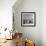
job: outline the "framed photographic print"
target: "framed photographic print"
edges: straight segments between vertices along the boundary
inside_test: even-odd
[[[28,27],[32,27],[36,26],[36,13],[34,12],[21,12],[21,26]]]

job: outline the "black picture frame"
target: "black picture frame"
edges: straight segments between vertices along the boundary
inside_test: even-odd
[[[24,27],[35,27],[36,25],[36,12],[21,12],[21,26]]]

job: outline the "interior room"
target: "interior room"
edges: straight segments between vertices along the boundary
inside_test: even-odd
[[[0,46],[46,46],[46,0],[0,0]]]

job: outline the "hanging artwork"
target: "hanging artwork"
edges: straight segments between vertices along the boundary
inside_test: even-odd
[[[21,12],[21,26],[29,27],[33,27],[36,26],[36,13],[34,12]]]

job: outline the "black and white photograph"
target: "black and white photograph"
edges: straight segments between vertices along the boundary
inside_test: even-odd
[[[35,12],[21,12],[21,26],[35,26],[36,16]]]

